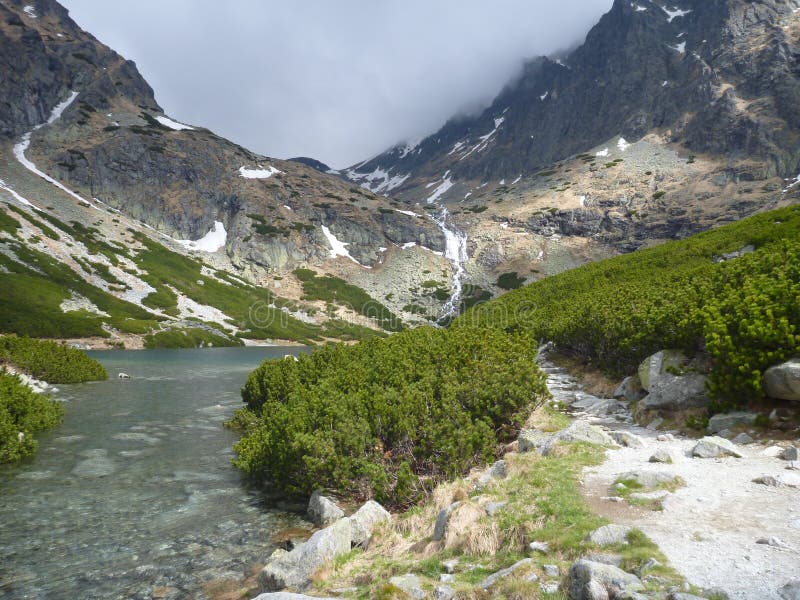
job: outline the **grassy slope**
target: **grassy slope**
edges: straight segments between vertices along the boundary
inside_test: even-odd
[[[146,344],[150,347],[187,347],[191,344],[240,345],[240,341],[231,334],[233,326],[240,330],[239,336],[260,339],[285,339],[306,342],[315,342],[327,338],[347,340],[367,339],[382,334],[361,326],[332,320],[321,327],[304,323],[280,309],[294,310],[298,307],[266,291],[233,278],[220,271],[213,277],[203,274],[203,264],[197,260],[172,251],[140,233],[131,231],[144,249],[134,253],[122,246],[104,239],[97,228],[76,222],[66,223],[44,211],[31,214],[13,205],[0,203],[0,230],[13,237],[2,241],[19,260],[0,254],[0,331],[43,338],[108,337],[104,324],[125,333],[147,335]],[[131,259],[144,274],[140,276],[157,290],[144,298],[144,308],[119,299],[87,282],[66,265],[31,247],[21,232],[20,219],[24,219],[52,240],[72,239],[85,245],[90,255],[81,257],[76,247],[75,259],[88,271],[120,289],[125,285],[110,272],[108,267],[92,257],[103,256],[113,265],[120,265],[120,257]],[[153,309],[170,316],[178,316],[178,299],[174,289],[199,303],[217,308],[230,317],[228,332],[224,326],[214,325],[217,334],[189,326],[170,327],[170,320],[149,310]],[[62,312],[59,305],[71,296],[71,291],[84,296],[102,311],[109,313],[107,317],[83,311]],[[363,291],[350,285],[354,290],[369,298]]]

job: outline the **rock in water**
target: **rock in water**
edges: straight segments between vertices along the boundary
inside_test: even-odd
[[[794,358],[784,363],[771,367],[764,372],[763,379],[763,385],[765,393],[770,397],[783,400],[800,401],[800,358]]]
[[[260,573],[259,582],[264,590],[275,591],[286,588],[303,589],[309,585],[311,575],[326,563],[332,560],[337,556],[350,551],[352,534],[350,519],[344,517],[330,526],[314,533],[308,541],[296,547],[290,552],[277,556],[268,563]]]
[[[352,539],[351,539],[353,546],[366,547],[372,535],[373,529],[377,524],[391,519],[391,514],[387,511],[377,502],[371,500],[366,503],[350,517]]]
[[[644,587],[638,577],[612,565],[581,559],[571,566],[568,578],[568,595],[571,600],[605,600],[609,598],[619,598],[625,591],[630,593],[641,591]]]
[[[712,458],[728,456],[739,457],[743,456],[731,441],[715,436],[708,436],[703,438],[696,444],[692,450],[692,456],[700,458]]]
[[[309,517],[313,523],[319,527],[326,526],[344,517],[344,511],[335,504],[332,500],[327,497],[322,495],[320,491],[315,491],[310,498],[307,511]]]

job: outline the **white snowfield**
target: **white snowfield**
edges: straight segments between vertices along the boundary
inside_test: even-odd
[[[431,195],[427,198],[426,202],[430,204],[434,203],[454,185],[450,177],[445,175],[442,182],[436,188]]]
[[[239,173],[241,177],[248,179],[265,179],[277,174],[281,174],[283,172],[270,165],[266,168],[262,168],[250,169],[243,166],[239,168]]]
[[[341,241],[336,238],[327,226],[323,225],[321,227],[323,232],[331,247],[331,258],[342,257],[347,258],[360,266],[367,269],[372,268],[358,262],[349,252],[346,247],[350,244]]]
[[[617,146],[620,151],[624,152],[630,145],[623,137],[620,137],[617,143]]]
[[[668,22],[672,22],[676,18],[682,17],[692,12],[692,10],[685,10],[673,8],[673,11],[664,6],[661,6],[662,10],[667,14],[668,18]]]
[[[194,128],[190,126],[177,122],[163,115],[156,115],[154,118],[160,123],[165,126],[173,130],[179,131],[184,130],[194,130]]]
[[[180,244],[189,249],[199,251],[212,253],[217,251],[224,247],[227,240],[227,233],[222,222],[215,221],[212,229],[201,238],[197,240],[175,240]]]

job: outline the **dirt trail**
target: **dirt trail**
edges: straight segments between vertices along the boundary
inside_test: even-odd
[[[637,527],[658,544],[673,566],[692,583],[706,589],[724,590],[732,600],[781,600],[778,589],[800,575],[800,487],[775,487],[754,483],[753,479],[765,475],[799,477],[797,471],[785,470],[789,463],[774,455],[776,451],[758,443],[738,447],[743,458],[691,458],[691,450],[698,441],[662,431],[653,431],[634,425],[625,403],[595,397],[580,391],[575,380],[562,370],[544,362],[549,377],[548,384],[555,397],[566,404],[573,415],[612,431],[624,431],[642,438],[643,448],[623,447],[607,450],[605,463],[584,471],[584,494],[597,512],[617,523]],[[662,511],[654,511],[608,499],[614,495],[610,488],[618,477],[631,471],[654,471],[675,474],[687,484],[664,498]],[[658,448],[673,453],[673,464],[650,463],[649,459]],[[774,537],[771,544],[756,542]]]

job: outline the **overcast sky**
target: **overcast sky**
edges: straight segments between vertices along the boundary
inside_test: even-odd
[[[179,120],[204,126],[253,150],[274,157],[312,156],[338,168],[369,158],[397,142],[412,140],[434,132],[452,115],[487,105],[520,67],[523,59],[562,50],[582,41],[587,31],[612,4],[612,0],[315,0],[114,0],[61,0],[79,25],[137,64],[167,114]]]

